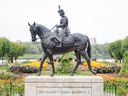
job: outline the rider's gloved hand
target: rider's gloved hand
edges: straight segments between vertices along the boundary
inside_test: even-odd
[[[56,24],[55,27],[58,27],[58,24]]]
[[[62,27],[60,26],[62,25],[57,25],[58,28]]]

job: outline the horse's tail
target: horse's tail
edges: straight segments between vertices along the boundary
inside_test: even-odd
[[[88,44],[87,48],[87,52],[90,59],[91,59],[91,44],[89,39],[88,36],[87,37],[86,35]]]

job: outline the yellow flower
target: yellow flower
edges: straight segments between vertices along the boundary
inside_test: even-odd
[[[101,62],[95,61],[91,61],[91,65],[92,67],[96,67],[101,66],[99,67],[104,66],[108,66],[106,64]],[[88,66],[88,65],[85,61],[83,64],[84,66]]]
[[[23,64],[20,66],[25,66],[36,67],[40,67],[40,63],[42,62],[37,61],[33,61],[30,63]],[[45,62],[47,61],[45,61],[42,67],[45,68],[46,68],[50,65],[49,64]]]

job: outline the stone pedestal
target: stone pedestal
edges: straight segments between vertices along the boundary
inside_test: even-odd
[[[103,91],[103,81],[102,77],[98,76],[71,76],[73,77],[67,76],[57,76],[53,77],[43,76],[29,76],[25,78],[25,96],[104,96]]]

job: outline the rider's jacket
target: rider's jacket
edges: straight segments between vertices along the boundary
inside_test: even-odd
[[[65,15],[64,17],[61,17],[60,21],[60,25],[58,27],[62,29],[63,33],[64,32],[67,37],[70,32],[70,30],[68,26],[68,19]]]

